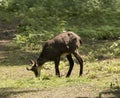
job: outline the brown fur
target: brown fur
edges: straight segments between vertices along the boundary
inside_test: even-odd
[[[67,54],[67,56],[66,56],[70,64],[70,66],[69,70],[67,74],[67,77],[69,77],[73,68],[74,64],[74,62],[71,55],[72,54],[76,57],[80,65],[80,71],[79,75],[82,75],[83,71],[83,61],[78,52],[78,50],[77,50],[82,43],[82,42],[79,36],[76,34],[72,32],[64,32],[49,40],[44,43],[42,51],[38,59],[37,60],[37,65],[34,63],[33,67],[29,70],[32,70],[35,74],[36,76],[40,76],[40,71],[41,67],[45,62],[50,61],[54,61],[55,63],[55,67],[56,75],[59,76],[60,76],[59,68],[59,64],[60,58],[62,54]],[[33,69],[35,66],[35,72]]]

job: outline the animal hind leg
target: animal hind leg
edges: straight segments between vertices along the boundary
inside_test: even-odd
[[[79,51],[75,51],[73,54],[76,58],[78,61],[80,65],[80,70],[79,75],[80,77],[83,73],[83,60],[80,56],[78,52]]]

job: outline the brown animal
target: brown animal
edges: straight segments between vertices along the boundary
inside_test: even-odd
[[[29,69],[28,67],[27,70],[29,70],[33,71],[36,77],[39,77],[40,75],[40,71],[43,64],[48,61],[54,61],[55,65],[55,71],[56,75],[60,77],[59,64],[61,55],[64,54],[66,54],[66,56],[69,62],[70,66],[67,74],[66,77],[69,77],[73,68],[74,64],[74,62],[72,58],[72,54],[71,56],[72,53],[76,58],[78,61],[80,65],[80,69],[79,76],[82,75],[83,71],[83,61],[78,52],[78,48],[82,43],[82,42],[79,36],[76,34],[72,32],[64,32],[60,34],[55,37],[54,38],[47,41],[45,43],[43,46],[42,52],[41,53],[38,59],[37,58],[37,63],[32,60],[31,63],[32,61],[32,68]]]

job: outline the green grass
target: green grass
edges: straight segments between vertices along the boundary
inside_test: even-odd
[[[47,76],[45,73],[46,72],[44,68],[43,71],[41,72],[43,72],[41,77],[39,78],[35,78],[32,72],[27,72],[27,70],[25,70],[25,66],[18,66],[20,67],[16,66],[18,67],[14,66],[6,66],[8,67],[6,70],[6,67],[1,67],[1,70],[2,72],[0,76],[1,77],[0,79],[1,83],[0,84],[0,88],[9,88],[7,87],[12,88],[29,88],[33,87],[40,88],[47,88],[51,87],[62,86],[74,84],[85,82],[89,82],[90,80],[86,78],[80,77],[82,78],[77,77],[73,78],[74,77],[70,78],[67,78],[63,77],[59,78],[54,76],[51,76],[49,75],[53,73],[48,74],[47,72]],[[52,71],[51,68],[50,70]],[[22,72],[23,70],[23,74]],[[47,71],[49,72],[51,71]]]
[[[16,95],[16,92],[20,97],[21,98],[26,98],[27,91],[28,92],[30,93],[30,98],[32,98],[34,94],[38,97],[39,93],[41,96],[41,91],[45,92],[43,93],[48,93],[47,90],[52,90],[53,92],[57,92],[60,97],[59,91],[60,92],[69,92],[69,89],[81,90],[81,94],[85,93],[88,97],[90,92],[92,92],[91,95],[95,95],[98,96],[98,93],[103,91],[107,89],[111,91],[119,92],[120,88],[120,59],[118,55],[107,55],[111,52],[114,53],[114,49],[118,49],[118,46],[113,48],[109,50],[105,50],[105,48],[109,49],[108,48],[110,45],[112,48],[113,43],[117,43],[117,41],[112,42],[108,41],[104,41],[104,43],[102,42],[97,42],[91,43],[87,43],[87,42],[81,47],[80,51],[84,60],[84,71],[83,76],[79,77],[78,78],[79,71],[79,67],[78,62],[77,62],[74,57],[75,63],[75,65],[71,74],[70,78],[65,78],[66,74],[68,70],[68,61],[64,60],[60,62],[60,66],[61,78],[56,77],[55,74],[54,64],[53,62],[49,62],[45,63],[42,69],[40,78],[35,78],[34,74],[33,73],[26,70],[26,67],[28,67],[30,58],[31,59],[35,59],[37,58],[39,54],[38,50],[34,50],[24,51],[19,49],[15,46],[11,45],[7,46],[5,50],[6,54],[5,56],[6,58],[1,59],[0,64],[0,97],[4,96],[3,97]],[[99,55],[103,55],[102,59],[98,59]],[[37,91],[37,89],[41,90],[35,93],[34,90]],[[73,91],[74,94],[77,91]],[[20,94],[22,92],[25,94]],[[38,93],[38,95],[35,94]],[[105,47],[102,46],[107,46]]]
[[[91,84],[95,82],[95,81],[99,84],[103,84],[100,86],[103,86],[110,87],[111,81],[112,83],[114,79],[117,79],[120,85],[120,82],[119,77],[120,73],[119,60],[114,59],[112,60],[108,60],[99,62],[89,63],[90,62],[85,62],[84,69],[84,73],[82,77],[77,77],[78,75],[79,69],[78,71],[79,67],[76,63],[70,78],[65,78],[65,75],[67,71],[68,66],[62,65],[62,63],[61,62],[61,66],[65,66],[60,68],[61,74],[63,75],[61,78],[55,77],[54,72],[54,66],[53,64],[49,63],[45,64],[44,66],[48,64],[50,64],[52,65],[47,66],[47,68],[49,67],[50,68],[46,70],[46,68],[43,68],[41,73],[41,77],[39,78],[35,78],[33,73],[26,70],[25,67],[27,66],[2,66],[0,67],[1,71],[0,78],[0,88],[29,88],[33,87],[38,88],[47,88],[51,87],[66,86],[74,85],[79,84],[85,84],[83,83],[89,84],[89,83]],[[114,77],[113,75],[114,73]],[[107,86],[106,84],[107,82]]]
[[[13,44],[9,44],[6,48],[7,57],[6,59],[2,59],[0,63],[1,66],[0,67],[1,72],[0,77],[0,88],[12,87],[13,88],[26,88],[33,87],[44,88],[55,87],[60,86],[73,85],[81,83],[94,83],[94,81],[96,81],[101,84],[101,82],[104,86],[106,83],[106,81],[109,87],[110,85],[110,84],[114,78],[119,80],[120,70],[120,65],[118,54],[116,55],[109,55],[109,53],[114,54],[115,51],[113,50],[118,49],[119,44],[119,40],[117,41],[111,41],[93,42],[85,42],[85,43],[80,50],[81,53],[84,60],[84,73],[82,77],[78,77],[79,69],[79,65],[78,65],[76,60],[75,59],[76,63],[73,69],[73,71],[70,78],[65,78],[65,76],[68,70],[68,63],[65,58],[65,60],[60,62],[60,66],[61,76],[63,77],[59,78],[55,77],[54,72],[54,63],[50,62],[44,64],[41,74],[41,77],[39,78],[35,78],[34,74],[32,72],[28,72],[26,69],[26,66],[28,66],[30,58],[31,59],[37,59],[37,58],[39,54],[38,50],[27,50],[26,52],[22,50],[19,50],[18,47],[14,46]],[[101,60],[98,59],[101,54],[103,56]],[[115,59],[115,57],[118,57],[118,58]],[[109,81],[107,81],[107,79],[108,78]],[[118,45],[113,45],[116,44]],[[110,49],[108,48],[111,47]],[[108,50],[105,49],[107,48]],[[87,46],[87,50],[86,48]]]

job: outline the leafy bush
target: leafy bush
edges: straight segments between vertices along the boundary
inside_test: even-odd
[[[12,22],[16,17],[20,19],[20,21],[17,25],[17,33],[18,33],[15,39],[16,43],[23,47],[24,46],[32,46],[29,44],[36,45],[40,44],[44,41],[65,30],[68,31],[68,30],[73,31],[80,35],[80,36],[85,37],[92,39],[104,40],[109,39],[119,39],[120,37],[120,27],[119,29],[120,21],[119,23],[120,17],[120,8],[119,6],[120,2],[117,0],[56,0],[52,1],[48,0],[21,0],[22,1],[16,0],[9,0],[5,2],[2,2],[5,0],[1,0],[3,5],[0,5],[0,9],[2,9],[0,12],[0,21]]]

